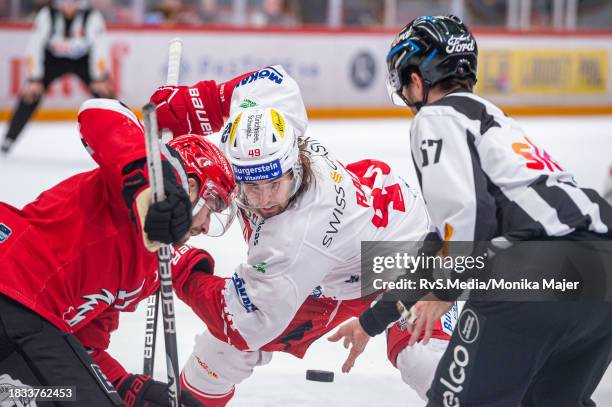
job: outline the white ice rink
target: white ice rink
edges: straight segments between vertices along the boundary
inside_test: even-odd
[[[232,406],[262,407],[267,406],[419,406],[424,404],[409,387],[400,380],[399,373],[387,362],[384,338],[373,340],[351,373],[347,375],[340,373],[339,369],[347,353],[340,345],[327,343],[326,339],[321,339],[311,347],[304,361],[278,352],[269,365],[257,369],[253,376],[238,386]],[[94,164],[80,143],[75,123],[50,124],[34,123],[28,127],[10,155],[0,160],[0,200],[20,207],[32,200],[42,191],[73,174],[93,168]],[[519,119],[530,138],[543,147],[564,167],[574,172],[580,185],[601,191],[612,159],[612,117],[566,118]],[[327,144],[331,151],[345,163],[364,158],[376,158],[386,161],[415,184],[410,157],[408,138],[409,120],[340,121],[316,121],[311,123],[308,134]],[[113,337],[110,352],[131,372],[141,372],[144,335],[144,305],[137,312],[122,316],[120,327]],[[246,248],[237,224],[222,238],[194,238],[190,243],[210,250],[217,262],[217,274],[229,276],[237,264],[245,258]],[[195,336],[204,326],[181,302],[177,307],[177,319],[179,358],[181,365],[191,352]],[[596,392],[595,399],[601,406],[612,406],[612,373],[610,369]],[[336,371],[335,383],[317,383],[304,381],[305,369],[323,369]],[[156,363],[156,377],[163,378],[166,372],[162,356],[163,338],[159,335]],[[0,127],[0,134],[4,134],[6,127],[4,122]]]

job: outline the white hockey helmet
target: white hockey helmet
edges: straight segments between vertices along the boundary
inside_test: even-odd
[[[298,135],[293,127],[280,112],[273,108],[254,107],[243,110],[226,130],[223,138],[226,138],[226,153],[232,166],[238,187],[237,204],[249,209],[267,208],[287,202],[299,189],[302,179],[302,165],[299,158]]]

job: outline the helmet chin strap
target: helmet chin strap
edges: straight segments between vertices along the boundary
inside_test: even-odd
[[[403,93],[398,92],[398,95],[404,102],[408,107],[415,108],[417,112],[425,105],[426,105],[428,100],[429,94],[431,87],[430,83],[427,81],[423,81],[423,98],[420,102],[410,103],[407,99],[403,94]]]
[[[420,102],[416,102],[415,105],[416,110],[419,111],[423,106],[427,104],[430,90],[431,87],[429,82],[427,81],[423,81],[423,98]]]

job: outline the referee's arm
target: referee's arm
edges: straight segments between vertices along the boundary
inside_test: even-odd
[[[48,7],[43,7],[38,13],[35,19],[32,34],[28,45],[26,57],[28,72],[28,79],[31,81],[42,81],[44,74],[44,63],[45,49],[51,33],[51,14]]]
[[[92,10],[87,22],[86,35],[91,44],[89,64],[90,76],[93,81],[102,81],[108,79],[110,67],[109,64],[110,58],[109,45],[107,36],[105,23],[102,14],[96,10]]]
[[[474,241],[478,229],[477,220],[477,201],[487,198],[478,194],[481,190],[479,183],[480,168],[477,159],[470,150],[465,128],[456,117],[449,115],[420,116],[411,130],[411,149],[426,204],[437,233],[429,233],[422,251],[425,256],[435,256],[443,246],[443,242],[461,242],[459,248],[471,255],[474,248],[470,243]],[[401,310],[408,310],[416,303],[415,298],[421,298],[427,294],[429,290],[411,290],[408,297],[404,291],[391,290],[385,293],[380,301],[360,315],[361,326],[371,337],[384,332],[387,326],[401,317]],[[432,290],[433,294],[438,298],[445,301],[453,301],[462,293],[458,290]],[[418,271],[420,277],[433,280],[432,270],[423,269]],[[469,278],[469,274],[452,273],[453,278]],[[405,296],[405,300],[395,300]]]

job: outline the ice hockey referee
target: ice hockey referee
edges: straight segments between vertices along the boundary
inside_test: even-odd
[[[100,12],[91,8],[87,0],[53,0],[50,5],[42,8],[37,14],[27,52],[28,79],[21,92],[20,97],[1,147],[1,152],[7,154],[38,106],[45,91],[54,80],[70,73],[79,77],[87,86],[92,95],[96,97],[113,97],[109,79],[108,67],[109,53],[104,20]]]

